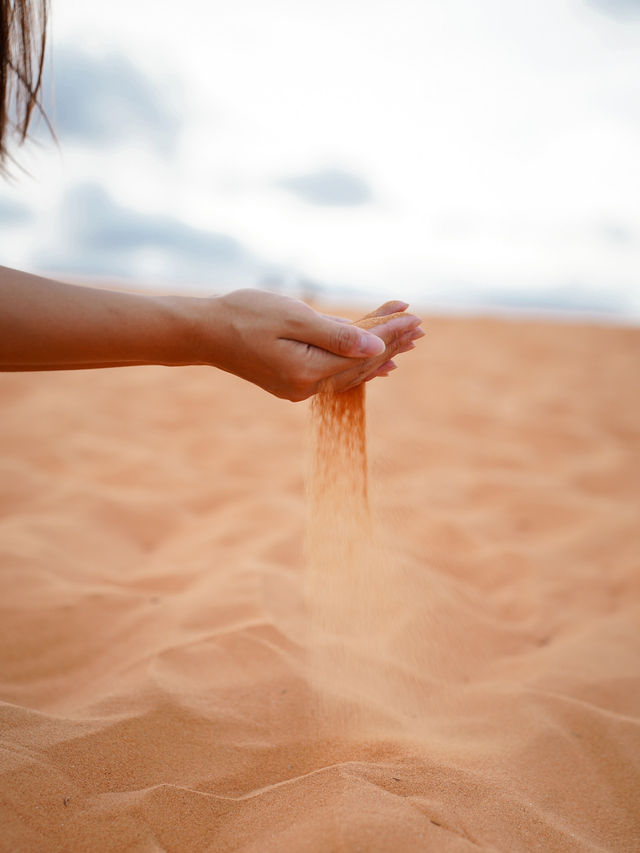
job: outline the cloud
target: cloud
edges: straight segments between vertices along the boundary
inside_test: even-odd
[[[43,88],[45,112],[51,120],[57,135],[63,140],[76,141],[92,147],[104,147],[133,139],[142,140],[163,153],[170,152],[174,147],[181,129],[182,122],[177,110],[170,105],[171,99],[164,86],[145,75],[123,54],[113,53],[100,57],[93,56],[75,48],[62,47],[55,53],[53,65],[53,81],[47,80]]]
[[[21,226],[31,222],[34,218],[33,212],[25,205],[12,199],[4,198],[0,196],[0,223],[4,228]]]
[[[117,204],[99,184],[78,184],[65,193],[59,212],[62,235],[55,248],[40,254],[37,259],[39,265],[52,271],[131,278],[137,274],[141,276],[152,275],[165,281],[179,279],[193,283],[208,282],[220,284],[253,274],[258,267],[258,261],[233,237],[196,228],[173,216],[161,214],[147,214]]]
[[[162,214],[145,214],[116,204],[98,184],[81,184],[74,187],[66,193],[64,201],[64,216],[74,240],[85,249],[100,251],[129,251],[144,248],[156,248],[184,254],[195,254],[206,260],[227,263],[236,263],[245,253],[233,238],[194,228],[171,216]]]
[[[339,169],[328,168],[279,180],[277,185],[289,191],[307,203],[324,206],[355,206],[370,203],[374,198],[370,187],[364,179],[354,173]]]
[[[603,242],[617,247],[624,246],[633,246],[636,242],[635,234],[632,228],[626,226],[625,224],[617,222],[608,222],[602,224],[598,227],[597,232]]]
[[[620,19],[640,18],[640,0],[587,0],[588,4],[596,8],[604,13]]]

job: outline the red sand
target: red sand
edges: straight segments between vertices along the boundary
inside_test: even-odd
[[[258,853],[310,851],[640,851],[640,462],[640,330],[463,319],[432,319],[426,325],[428,336],[391,377],[369,384],[367,411],[376,541],[369,578],[361,575],[364,614],[354,634],[335,638],[340,660],[330,677],[316,678],[317,633],[305,598],[304,535],[307,406],[289,404],[214,370],[149,368],[0,376],[0,772],[0,848],[4,851],[254,851]],[[367,590],[389,589],[385,603],[368,619],[377,598]]]

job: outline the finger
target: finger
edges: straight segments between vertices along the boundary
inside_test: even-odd
[[[379,325],[375,325],[368,330],[375,334],[385,342],[386,348],[386,357],[389,358],[388,352],[390,347],[395,346],[406,335],[410,335],[416,331],[421,323],[421,319],[414,315],[401,313],[403,314],[395,314],[388,320]],[[370,318],[369,322],[373,322]]]
[[[370,359],[358,365],[336,373],[331,378],[332,388],[337,391],[347,390],[356,386],[362,382],[380,376],[385,376],[398,365],[391,359],[397,355],[407,352],[415,348],[414,338],[419,329],[415,328],[403,333],[393,329],[382,331],[379,334],[388,338],[385,354],[379,359]],[[391,370],[386,369],[388,365],[392,365]]]
[[[392,314],[401,313],[408,308],[408,302],[393,300],[385,303],[373,311],[365,315],[360,320],[355,322],[355,325],[359,325],[362,320],[368,320],[379,317],[383,317]],[[335,315],[323,314],[322,316],[330,320],[342,323],[353,323],[353,321],[344,317]]]
[[[388,372],[392,370],[397,368],[397,364],[392,360],[388,360],[383,364],[376,370],[374,375],[380,375]]]
[[[409,351],[415,348],[415,344],[411,338],[411,334],[398,337],[389,343],[385,352],[385,356],[388,358],[393,358],[398,355]]]
[[[391,314],[405,311],[408,307],[408,303],[401,301],[393,300],[385,303],[373,311],[365,315],[362,319],[367,319],[375,317],[379,317]]]
[[[400,314],[382,325],[376,327],[375,331],[384,344],[385,350],[375,358],[363,359],[354,364],[350,359],[341,358],[319,349],[311,348],[309,367],[318,376],[319,380],[332,380],[330,384],[337,390],[344,390],[358,384],[364,380],[392,357],[413,347],[410,342],[418,330],[420,318],[410,315]]]
[[[374,330],[384,346],[382,353],[375,357],[355,359],[342,357],[315,346],[306,346],[307,371],[315,385],[315,390],[330,390],[341,391],[354,387],[364,381],[397,354],[413,349],[413,339],[423,334],[419,327],[421,321],[419,317],[395,312],[391,317],[380,322],[381,318],[371,318],[366,322],[374,324]],[[291,341],[283,342],[290,345],[296,342]]]
[[[408,315],[404,312],[395,312],[393,313],[379,316],[375,315],[362,318],[354,322],[354,325],[364,330],[372,331],[376,328],[395,320],[400,319],[415,315]]]
[[[338,356],[352,358],[371,358],[383,355],[385,351],[386,338],[382,338],[384,343],[380,343],[380,336],[370,328],[378,325],[378,320],[382,320],[382,325],[386,325],[395,319],[408,317],[407,323],[411,326],[419,325],[419,319],[403,313],[406,303],[398,301],[386,302],[371,316],[358,321],[355,325],[344,323],[341,318],[334,319],[312,312],[306,313],[303,327],[296,330],[292,338],[317,347]],[[399,307],[402,311],[391,311]],[[399,328],[397,325],[390,328]]]
[[[393,370],[397,369],[397,364],[393,360],[389,360],[382,365],[373,373],[363,381],[369,381],[375,378],[388,376]]]
[[[330,319],[321,315],[315,315],[312,321],[296,335],[297,339],[338,356],[350,358],[369,358],[382,355],[385,349],[385,343],[376,335],[349,323],[345,323],[340,320]]]
[[[407,352],[415,348],[415,341],[425,336],[424,330],[418,328],[405,334],[398,340],[397,344],[398,348],[396,354]]]

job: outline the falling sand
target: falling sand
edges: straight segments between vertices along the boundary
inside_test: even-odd
[[[312,456],[308,486],[307,565],[306,591],[309,610],[309,640],[311,677],[319,697],[317,713],[320,730],[341,731],[368,737],[370,730],[401,733],[415,710],[410,703],[417,686],[413,675],[409,676],[410,690],[406,690],[407,653],[414,671],[417,663],[424,667],[429,638],[424,632],[428,625],[428,618],[421,623],[422,637],[413,637],[415,631],[404,624],[403,614],[407,612],[408,596],[413,595],[409,577],[384,542],[369,505],[366,435],[365,382],[347,391],[335,392],[330,387],[315,395],[312,404]],[[355,324],[368,329],[381,325],[380,316],[369,315]],[[411,633],[411,650],[397,648],[398,635]],[[387,316],[387,320],[402,316],[401,312]]]

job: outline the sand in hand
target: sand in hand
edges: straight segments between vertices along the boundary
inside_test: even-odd
[[[369,507],[365,501],[364,410],[343,399],[326,424],[345,421],[350,441],[334,443],[336,481],[322,468],[309,530],[308,561],[302,547],[308,522],[304,478],[307,411],[211,370],[154,368],[0,376],[0,851],[247,851],[251,853],[434,851],[635,851],[640,837],[640,641],[638,397],[639,330],[472,319],[429,318],[428,337],[389,379],[367,385]]]

